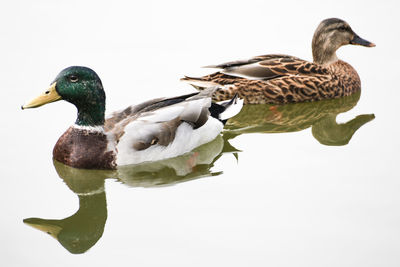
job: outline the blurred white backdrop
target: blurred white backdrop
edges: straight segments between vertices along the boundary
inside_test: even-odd
[[[400,187],[398,170],[399,152],[398,100],[400,96],[398,88],[399,1],[208,1],[84,1],[16,0],[0,2],[0,73],[3,153],[0,153],[1,201],[3,207],[1,257],[6,266],[64,266],[77,265],[204,266],[399,266],[400,224],[398,191]],[[362,81],[362,95],[358,105],[348,113],[339,116],[338,121],[346,121],[361,113],[375,113],[377,119],[359,130],[347,147],[323,147],[313,139],[309,130],[290,134],[266,135],[256,134],[239,136],[232,143],[242,150],[238,165],[233,158],[222,158],[217,165],[225,173],[220,177],[203,179],[164,189],[132,189],[111,181],[106,183],[109,215],[103,238],[87,253],[75,258],[49,237],[22,224],[22,219],[28,217],[48,217],[61,218],[76,211],[76,198],[57,177],[51,162],[51,151],[57,139],[75,119],[75,108],[67,103],[58,102],[36,110],[20,111],[20,104],[45,90],[62,68],[74,65],[83,65],[94,69],[102,79],[106,91],[108,112],[155,97],[179,95],[194,91],[191,87],[178,81],[180,77],[204,72],[201,66],[268,53],[283,53],[311,60],[311,38],[319,22],[329,16],[345,19],[360,36],[377,44],[375,48],[348,46],[338,50],[338,56],[356,67]]]

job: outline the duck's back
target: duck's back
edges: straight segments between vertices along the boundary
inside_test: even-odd
[[[360,90],[360,80],[358,75],[352,66],[343,61],[339,60],[328,65],[321,65],[294,57],[285,55],[264,55],[245,61],[236,61],[210,67],[221,68],[221,71],[205,76],[198,78],[193,78],[187,77],[183,79],[192,84],[197,88],[201,89],[203,85],[208,85],[213,84],[223,86],[214,93],[214,100],[219,101],[225,100],[231,98],[234,94],[238,93],[239,97],[243,98],[246,104],[284,104],[288,103],[312,101],[339,97],[349,95]]]
[[[220,133],[223,128],[223,121],[220,116],[226,109],[225,107],[211,103],[211,96],[215,89],[211,91],[205,90],[204,92],[166,99],[159,99],[151,101],[138,105],[129,107],[125,110],[113,113],[111,117],[106,120],[105,127],[107,134],[112,135],[115,141],[117,154],[116,159],[117,165],[135,164],[148,161],[155,161],[173,157],[186,153],[203,144],[210,142]],[[218,106],[213,109],[214,105]]]

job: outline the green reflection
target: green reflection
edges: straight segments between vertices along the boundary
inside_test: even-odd
[[[162,161],[128,166],[112,171],[90,170],[78,169],[67,166],[54,160],[54,165],[59,176],[65,183],[79,198],[79,210],[74,214],[64,219],[51,219],[31,218],[23,219],[25,223],[52,236],[65,248],[70,252],[74,254],[79,254],[85,252],[97,243],[102,236],[107,218],[107,208],[105,188],[105,179],[110,178],[117,179],[126,185],[133,187],[149,187],[173,185],[179,183],[203,177],[220,175],[223,172],[213,172],[211,169],[216,161],[225,153],[231,153],[237,151],[219,136],[215,140],[200,147],[189,153],[179,157]]]
[[[338,114],[351,110],[357,103],[360,97],[360,93],[357,93],[343,98],[312,102],[291,104],[278,106],[274,105],[245,105],[239,114],[229,120],[226,126],[224,134],[225,138],[230,139],[244,133],[279,133],[300,131],[312,126],[312,134],[321,144],[333,146],[339,146],[346,145],[350,140],[354,134],[361,126],[375,118],[374,114],[363,114],[345,123],[337,123],[336,118]]]
[[[104,181],[110,173],[106,171],[89,170],[75,169],[54,161],[54,165],[59,176],[63,179],[66,184],[79,198],[79,208],[77,212],[71,216],[61,220],[52,219],[30,218],[24,220],[25,223],[37,229],[49,234],[58,240],[60,244],[70,252],[74,254],[83,253],[93,246],[102,236],[107,218],[106,196],[104,188]]]

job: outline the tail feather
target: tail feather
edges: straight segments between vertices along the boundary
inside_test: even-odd
[[[239,113],[243,106],[243,100],[238,98],[238,94],[234,94],[236,95],[230,100],[229,100],[222,102],[216,103],[212,103],[211,107],[210,108],[211,116],[212,116],[220,120],[225,124],[226,121],[230,118],[234,116]]]
[[[198,90],[203,90],[206,88],[218,86],[220,85],[216,83],[211,81],[205,81],[201,79],[203,78],[192,77],[186,76],[183,78],[181,78],[181,81],[185,82],[190,84]]]
[[[189,98],[188,99],[192,100],[205,98],[207,97],[212,98],[213,93],[219,89],[219,86],[209,86],[211,87],[204,88],[198,93],[195,95]]]
[[[238,114],[241,110],[243,106],[243,101],[244,100],[239,98],[237,92],[232,99],[227,101],[221,102],[219,104],[226,108],[225,109],[220,115],[220,119],[222,120],[226,120]]]

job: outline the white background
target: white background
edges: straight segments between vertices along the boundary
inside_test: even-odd
[[[400,266],[400,199],[398,102],[399,96],[399,1],[91,1],[16,1],[0,2],[0,96],[2,153],[0,153],[1,193],[0,199],[2,207],[0,257],[5,266],[111,266]],[[284,53],[311,60],[311,37],[320,21],[331,16],[345,19],[360,36],[377,44],[375,48],[348,46],[340,49],[338,56],[356,67],[362,81],[362,95],[358,105],[348,113],[339,116],[338,121],[346,121],[360,114],[375,113],[376,119],[359,130],[346,147],[328,147],[320,145],[312,136],[310,130],[288,134],[252,134],[239,136],[232,143],[242,150],[237,164],[233,157],[222,157],[216,167],[225,173],[220,176],[197,180],[165,188],[151,189],[131,188],[112,181],[106,181],[108,219],[103,236],[93,248],[83,255],[72,255],[48,236],[23,224],[21,220],[28,217],[65,218],[78,210],[77,198],[59,179],[52,165],[51,152],[56,140],[75,119],[76,109],[68,103],[58,102],[36,110],[20,111],[21,104],[45,90],[62,68],[74,65],[83,65],[93,68],[102,79],[107,95],[107,112],[155,97],[179,95],[194,91],[191,87],[179,82],[180,77],[201,72],[201,66],[270,53]]]

